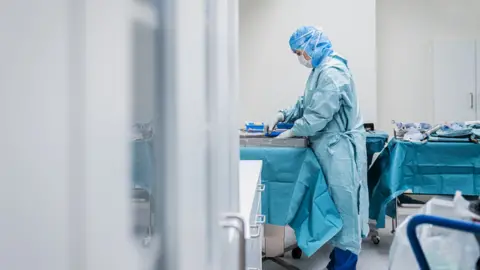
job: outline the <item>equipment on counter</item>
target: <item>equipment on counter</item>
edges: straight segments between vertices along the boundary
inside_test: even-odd
[[[374,123],[364,123],[364,129],[368,132],[375,131],[375,128]]]
[[[240,130],[240,145],[244,147],[286,147],[301,148],[308,147],[308,140],[305,138],[275,138],[284,132],[289,130],[293,127],[293,123],[285,123],[281,122],[277,123],[273,129],[263,123],[255,122],[245,122],[245,130]]]
[[[285,131],[290,129],[294,126],[293,125],[292,123],[285,123],[281,122],[277,123],[271,130],[269,126],[259,122],[246,122],[245,124],[245,128],[243,131],[250,134],[251,133],[257,134],[262,133],[266,136],[269,137],[275,137],[279,135]]]
[[[252,133],[264,133],[265,131],[265,124],[260,122],[245,122],[245,132]]]
[[[469,142],[478,143],[478,131],[476,122],[453,122],[441,124],[433,126],[427,123],[409,123],[392,121],[394,132],[394,137],[401,140],[421,143],[430,142]]]

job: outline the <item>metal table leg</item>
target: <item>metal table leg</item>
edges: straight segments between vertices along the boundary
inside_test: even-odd
[[[262,258],[262,262],[269,261],[271,261],[287,269],[288,270],[300,270],[300,269],[289,263],[280,258],[284,256],[285,252],[286,253],[295,249],[299,247],[295,244],[296,245],[292,245],[284,249],[284,254],[282,254],[280,256],[272,257],[264,257]]]
[[[376,245],[378,245],[380,242],[380,238],[378,230],[376,227],[376,221],[372,220],[369,220],[368,224],[369,226],[369,234],[368,236],[372,242]]]
[[[392,229],[391,233],[394,234],[398,225],[398,204],[399,202],[397,198],[395,199],[394,208],[394,217],[392,219]]]
[[[263,258],[262,260],[263,262],[267,261],[271,261],[279,265],[288,270],[302,270],[286,262],[278,257],[274,257],[272,258]]]

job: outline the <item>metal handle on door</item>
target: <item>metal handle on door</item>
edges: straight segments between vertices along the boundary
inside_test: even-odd
[[[470,108],[473,109],[474,107],[474,94],[472,93],[470,93]]]
[[[250,237],[252,238],[256,238],[260,237],[261,231],[261,229],[259,225],[252,225],[254,226],[250,226]]]
[[[245,227],[245,222],[243,218],[240,214],[234,213],[230,213],[225,215],[225,219],[221,222],[221,226],[225,228],[234,228],[239,234],[239,270],[245,270],[246,268],[246,250]]]

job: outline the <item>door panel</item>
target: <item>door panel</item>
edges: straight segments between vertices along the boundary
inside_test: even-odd
[[[453,40],[451,41],[434,41],[434,48],[434,114],[435,122],[439,123],[447,121],[464,121],[471,120],[476,118],[476,104],[475,100],[476,94],[476,79],[475,40]]]

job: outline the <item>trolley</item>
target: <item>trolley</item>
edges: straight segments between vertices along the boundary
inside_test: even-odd
[[[422,249],[419,240],[417,236],[416,229],[418,225],[428,224],[436,226],[441,227],[468,232],[476,234],[480,234],[480,223],[476,223],[472,221],[465,221],[445,218],[436,216],[428,215],[415,215],[410,220],[407,225],[407,235],[413,252],[421,270],[430,270],[430,267],[426,259],[425,254]]]

